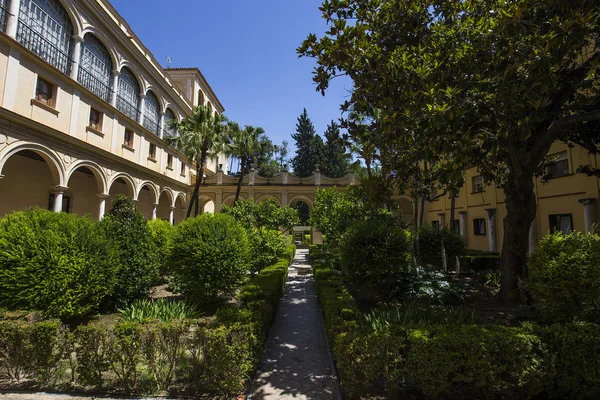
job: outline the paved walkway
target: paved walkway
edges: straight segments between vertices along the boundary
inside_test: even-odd
[[[339,399],[337,384],[332,372],[332,365],[314,282],[312,275],[298,275],[296,268],[309,267],[308,250],[298,249],[290,271],[284,294],[276,314],[267,342],[267,347],[256,378],[252,386],[249,399],[256,400],[294,399],[313,400]]]

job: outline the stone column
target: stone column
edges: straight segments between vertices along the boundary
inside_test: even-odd
[[[158,204],[156,203],[155,202],[152,206],[152,220],[156,220],[157,218],[157,210]]]
[[[53,211],[56,212],[62,212],[62,207],[64,192],[67,188],[65,187],[58,186],[54,187],[54,194],[55,194],[53,207]]]
[[[99,203],[98,220],[102,220],[105,214],[106,210],[106,200],[111,197],[110,196],[109,194],[100,194],[96,196],[99,198]]]
[[[161,111],[159,114],[159,130],[158,134],[159,138],[163,138],[164,131],[164,127],[165,113]]]
[[[462,238],[466,241],[467,239],[467,212],[462,210],[459,214],[460,234]]]
[[[314,171],[315,179],[315,186],[320,186],[321,182],[320,164],[316,164],[315,167],[315,173]]]
[[[70,77],[77,82],[78,78],[79,66],[81,55],[81,43],[85,40],[79,36],[73,36],[73,53],[71,61],[71,66]],[[14,0],[12,1],[18,1]]]
[[[489,234],[488,232],[489,247],[489,251],[494,252],[498,251],[497,246],[496,226],[495,215],[496,209],[486,209],[488,216],[488,226]]]
[[[113,70],[112,73],[111,84],[112,90],[110,102],[111,106],[116,107],[117,102],[118,86],[120,71],[116,70]]]
[[[282,207],[288,206],[288,200],[289,202],[288,196],[288,192],[289,191],[285,190],[283,191],[282,192],[282,199],[281,201]]]
[[[440,228],[441,228],[445,227],[445,213],[439,213],[438,215],[438,219]]]
[[[218,170],[216,174],[217,176],[217,185],[222,185],[223,183],[223,172],[222,170]]]
[[[283,172],[282,173],[282,184],[285,185],[288,183],[288,173],[289,172],[285,171]]]
[[[249,186],[253,186],[255,183],[255,166],[256,165],[252,164],[250,169],[249,176]]]
[[[20,0],[10,0],[9,3],[7,19],[6,32],[9,36],[16,39],[17,34],[18,22],[18,17],[20,9]]]
[[[146,96],[144,94],[140,94],[139,99],[140,102],[139,111],[138,123],[143,126],[144,119],[145,105],[145,100]]]
[[[172,225],[174,225],[174,213],[175,207],[170,207],[169,212],[169,223]]]
[[[593,198],[587,198],[585,199],[580,199],[578,202],[584,206],[584,223],[585,233],[591,232],[593,225],[597,222],[596,215],[596,207],[597,199]]]
[[[219,190],[215,191],[215,212],[220,212],[222,208],[223,198],[223,192],[222,190]]]
[[[529,254],[530,254],[535,250],[537,243],[537,218],[535,218],[532,222],[529,232],[529,241],[528,239]]]

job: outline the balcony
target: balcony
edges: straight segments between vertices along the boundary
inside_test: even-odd
[[[42,58],[65,74],[69,75],[70,73],[72,61],[67,53],[64,52],[24,23],[21,19],[18,24],[17,35],[17,41],[34,53]]]
[[[146,116],[145,117],[143,122],[143,126],[147,129],[153,133],[158,136],[159,134],[159,124]]]
[[[121,95],[117,95],[117,103],[116,105],[118,110],[119,110],[128,116],[134,121],[138,121],[139,111],[137,104],[133,104]]]
[[[78,82],[86,88],[108,103],[110,103],[113,92],[113,90],[103,82],[88,71],[82,67],[79,67],[78,76]]]

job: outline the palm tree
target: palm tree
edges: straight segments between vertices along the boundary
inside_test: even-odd
[[[207,160],[213,160],[217,158],[218,154],[226,148],[228,140],[226,120],[226,116],[219,114],[214,114],[210,107],[202,105],[194,108],[191,115],[188,116],[180,122],[173,120],[170,121],[170,128],[175,129],[177,133],[176,136],[165,138],[166,142],[185,154],[191,162],[195,163],[196,171],[196,181],[193,193],[187,210],[186,217],[190,217],[193,207],[195,217],[199,212],[199,207],[198,196]]]
[[[242,130],[237,123],[233,122],[229,124],[229,129],[232,143],[230,155],[239,159],[240,170],[234,203],[235,206],[239,198],[244,175],[246,173],[250,170],[251,165],[260,149],[260,144],[259,137],[265,132],[263,128],[250,126],[246,126]]]

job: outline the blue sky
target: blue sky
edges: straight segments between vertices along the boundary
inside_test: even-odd
[[[288,140],[292,151],[294,142],[290,135],[295,131],[296,120],[305,106],[315,126],[316,131],[322,135],[330,121],[340,117],[339,105],[345,100],[351,87],[350,79],[337,78],[324,97],[315,90],[311,72],[315,64],[314,60],[298,57],[295,50],[309,33],[323,34],[327,27],[319,12],[320,0],[174,0],[167,2],[156,0],[110,0],[114,6],[128,22],[137,35],[164,67],[167,55],[173,57],[172,67],[199,67],[226,109],[226,115],[242,125],[262,126],[274,143]]]

